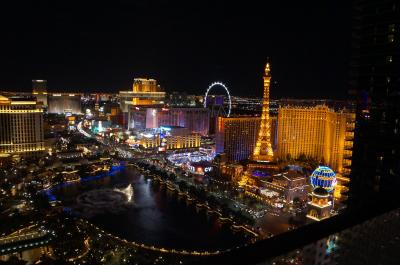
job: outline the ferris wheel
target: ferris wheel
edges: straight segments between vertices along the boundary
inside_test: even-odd
[[[231,112],[231,98],[230,93],[228,89],[224,83],[220,82],[213,82],[208,88],[205,94],[204,101],[204,108],[207,108],[207,97],[211,89],[215,87],[216,86],[220,86],[224,88],[228,96],[228,110],[227,117],[229,117]]]

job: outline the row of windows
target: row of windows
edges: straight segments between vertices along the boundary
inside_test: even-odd
[[[41,143],[31,143],[21,144],[5,145],[1,145],[0,143],[0,152],[10,153],[15,152],[35,151],[40,151],[44,150],[44,146],[43,142],[39,142]]]

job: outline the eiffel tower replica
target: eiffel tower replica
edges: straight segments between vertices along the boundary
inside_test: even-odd
[[[274,156],[271,141],[271,123],[269,115],[269,95],[271,75],[270,74],[270,65],[268,61],[265,67],[265,73],[263,78],[264,80],[264,90],[262,108],[261,122],[257,140],[251,159],[257,161],[263,162],[272,161]]]

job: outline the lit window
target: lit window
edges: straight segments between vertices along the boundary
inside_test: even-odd
[[[388,31],[391,32],[395,32],[395,24],[392,24],[388,25]]]
[[[392,56],[386,56],[386,62],[388,63],[392,63],[393,59]]]
[[[392,34],[388,35],[388,41],[389,43],[393,43],[394,41],[394,36],[395,35]]]

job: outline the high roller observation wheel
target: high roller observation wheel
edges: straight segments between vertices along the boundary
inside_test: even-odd
[[[204,108],[207,108],[207,97],[209,93],[209,92],[212,88],[216,86],[220,86],[224,88],[228,96],[228,101],[229,105],[228,108],[228,112],[227,117],[229,117],[231,112],[231,98],[230,93],[227,87],[224,83],[220,82],[213,82],[208,88],[205,94],[204,101]]]

